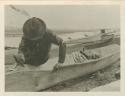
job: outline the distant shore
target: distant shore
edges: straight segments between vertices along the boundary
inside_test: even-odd
[[[47,29],[55,33],[56,34],[65,34],[69,33],[82,32],[100,32],[101,28],[99,29],[91,29],[77,30],[55,30]],[[12,36],[13,37],[18,36],[22,36],[23,33],[22,30],[17,28],[18,29],[5,29],[5,37]],[[106,30],[107,32],[114,31],[120,32],[120,28],[106,28]]]

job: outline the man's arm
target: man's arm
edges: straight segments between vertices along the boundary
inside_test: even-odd
[[[47,33],[49,38],[50,38],[51,42],[59,46],[59,56],[58,63],[64,63],[66,54],[66,43],[64,43],[62,39],[51,32],[49,32]]]
[[[61,43],[60,41],[59,50],[59,58],[58,62],[60,63],[64,63],[66,54],[66,44],[62,41]]]

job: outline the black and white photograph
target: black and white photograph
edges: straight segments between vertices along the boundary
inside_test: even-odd
[[[10,4],[4,6],[4,24],[5,30],[4,34],[5,40],[4,48],[5,52],[5,92],[120,92],[121,73],[120,54],[120,36],[121,32],[120,25],[120,5],[34,5],[22,5]]]

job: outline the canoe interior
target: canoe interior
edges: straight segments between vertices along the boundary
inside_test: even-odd
[[[69,62],[66,60],[63,67],[58,70],[59,71],[52,72],[53,67],[56,62],[55,61],[59,58],[56,58],[49,60],[47,64],[44,65],[44,70],[35,71],[35,73],[39,74],[39,82],[37,82],[40,85],[36,87],[36,81],[33,78],[34,71],[26,71],[28,70],[23,71],[13,72],[9,74],[6,74],[5,79],[5,91],[16,92],[16,91],[21,92],[21,91],[26,92],[37,91],[45,89],[50,87],[61,82],[71,79],[91,73],[106,67],[112,64],[117,61],[120,57],[120,50],[118,45],[115,44],[104,47],[95,49],[92,49],[99,52],[102,54],[102,57],[98,59],[85,62],[77,64],[70,64],[68,66],[66,62]],[[45,67],[46,66],[48,67]]]

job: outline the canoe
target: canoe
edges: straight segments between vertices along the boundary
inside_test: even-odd
[[[114,35],[109,35],[107,36],[102,39],[98,40],[94,40],[92,41],[93,40],[86,42],[88,41],[85,42],[83,38],[80,42],[78,41],[76,41],[69,44],[73,44],[74,45],[70,45],[66,44],[68,45],[67,50],[69,47],[70,51],[72,49],[74,49],[74,46],[78,51],[78,48],[80,48],[84,46],[85,48],[90,49],[96,48],[104,46],[105,46],[109,43],[111,43],[114,38]],[[96,46],[97,46],[98,47],[96,47]],[[69,53],[69,50],[68,51]]]
[[[46,64],[42,65],[41,69],[36,71],[28,70],[22,70],[22,69],[18,71],[18,70],[10,72],[7,72],[5,76],[5,91],[8,92],[33,92],[37,91],[44,90],[53,86],[61,82],[72,79],[77,78],[80,76],[85,76],[83,75],[89,74],[98,70],[102,69],[111,65],[118,60],[119,60],[120,56],[120,50],[119,45],[115,44],[113,44],[107,46],[93,49],[89,49],[85,51],[87,52],[91,51],[93,52],[97,52],[100,54],[100,58],[94,59],[93,59],[86,61],[75,63],[74,62],[70,57],[70,54],[67,54],[66,59],[63,65],[57,71],[53,71],[53,67],[57,61],[58,59],[59,58],[54,58],[49,60]],[[35,74],[39,74],[38,83],[33,77],[34,72]],[[37,86],[36,87],[36,82],[39,85]]]

